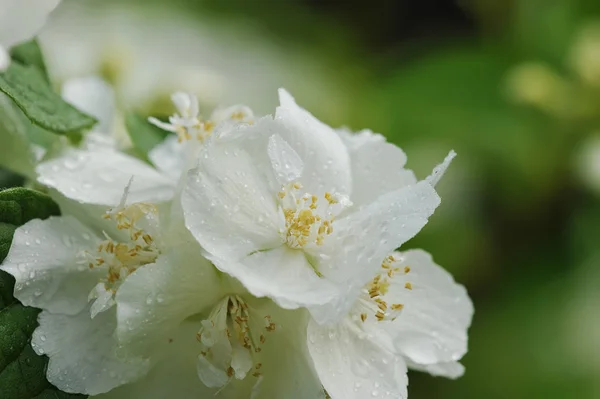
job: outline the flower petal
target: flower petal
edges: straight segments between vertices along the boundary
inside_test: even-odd
[[[237,263],[225,260],[211,259],[218,269],[238,279],[254,296],[271,298],[280,306],[286,309],[294,309],[299,307],[320,305],[332,300],[338,291],[337,287],[325,279],[318,277],[302,251],[294,250],[284,246],[280,246],[271,250],[256,252]]]
[[[220,293],[219,279],[213,267],[201,254],[201,250],[196,241],[182,244],[159,256],[156,262],[139,268],[123,282],[116,295],[118,324],[117,333],[120,342],[136,353],[150,355],[158,342],[166,341],[168,335],[186,318],[201,311],[207,306],[216,302]]]
[[[350,159],[346,147],[336,132],[330,127],[321,122],[308,112],[297,105],[291,95],[283,89],[279,90],[280,105],[277,109],[273,123],[274,127],[271,134],[275,133],[280,135],[295,151],[304,163],[304,170],[301,182],[307,192],[320,196],[326,192],[338,192],[344,194],[350,194],[352,184],[350,172]]]
[[[276,330],[268,335],[265,343],[262,347],[261,358],[262,366],[260,370],[263,379],[255,386],[252,399],[290,398],[307,399],[315,399],[324,398],[324,393],[309,353],[307,345],[307,335],[308,313],[303,309],[291,311],[279,308],[271,301],[266,301],[262,311],[270,315],[273,322],[277,324]],[[233,398],[250,397],[247,395],[231,396]],[[285,353],[282,357],[282,347]],[[248,375],[247,379],[253,377]]]
[[[401,357],[396,355],[365,334],[358,326],[354,325],[352,320],[346,319],[334,326],[321,326],[313,321],[309,322],[308,333],[308,347],[317,372],[324,387],[332,399],[363,399],[369,397],[379,397],[403,399],[407,397],[407,391],[408,379],[406,374],[407,369]]]
[[[93,130],[106,134],[112,133],[112,129],[115,113],[115,93],[111,86],[99,77],[95,76],[89,76],[68,79],[62,86],[62,97],[77,108],[95,117],[99,121]]]
[[[429,365],[418,365],[411,362],[407,362],[410,369],[425,372],[433,376],[438,377],[443,377],[452,379],[456,379],[464,375],[465,369],[463,365],[457,362],[453,362],[437,363]]]
[[[163,355],[146,377],[136,382],[119,387],[105,394],[99,395],[95,399],[128,399],[133,398],[156,399],[162,399],[170,397],[181,399],[212,398],[217,390],[206,387],[199,379],[196,372],[197,353],[198,343],[195,338],[198,330],[198,323],[194,321],[186,321],[176,328],[168,341],[158,347]]]
[[[86,306],[89,293],[99,280],[102,271],[90,270],[87,265],[78,264],[77,255],[80,251],[93,248],[96,243],[94,233],[71,216],[51,217],[45,220],[35,219],[18,228],[15,232],[10,250],[8,255],[0,268],[14,276],[16,281],[14,294],[23,304],[48,310],[54,313],[77,314]]]
[[[48,381],[63,391],[73,393],[82,393],[93,395],[109,391],[115,387],[138,379],[147,373],[149,362],[143,359],[130,356],[123,348],[118,348],[114,336],[116,321],[114,311],[109,311],[98,314],[94,319],[90,319],[90,309],[86,308],[78,314],[70,316],[50,313],[43,310],[38,319],[40,325],[34,332],[32,339],[32,346],[38,354],[45,354],[50,358],[47,373]]]
[[[176,135],[169,135],[168,137],[149,151],[148,157],[158,170],[169,177],[172,181],[177,182],[181,178],[186,162],[185,146],[189,143],[179,141]]]
[[[300,178],[301,177],[304,165],[299,156],[281,136],[277,135],[272,135],[269,139],[268,147],[267,149],[271,163],[279,184],[284,185]]]
[[[442,163],[436,166],[432,172],[432,174],[426,179],[431,185],[435,187],[439,181],[443,176],[450,164],[452,160],[456,157],[456,153],[452,150],[451,150]]]
[[[44,24],[51,11],[59,4],[60,0],[32,0],[25,2],[21,0],[0,0],[0,45],[8,48],[20,43],[28,40],[34,37]]]
[[[271,248],[281,242],[278,233],[280,220],[274,196],[262,174],[255,165],[255,158],[242,149],[214,143],[204,148],[199,158],[199,166],[188,173],[182,197],[182,204],[186,225],[204,249],[217,258],[236,261],[246,256],[253,251]],[[264,158],[267,158],[265,146]]]
[[[324,241],[323,252],[328,255],[322,259],[319,265],[319,271],[327,278],[344,288],[334,302],[323,307],[311,308],[311,313],[318,323],[336,322],[349,311],[360,290],[378,271],[385,256],[418,233],[441,201],[432,186],[425,181],[385,194],[369,205],[336,222],[333,234]]]
[[[417,180],[413,172],[405,168],[407,158],[404,152],[398,147],[385,141],[384,137],[367,130],[355,134],[338,132],[348,147],[350,158],[352,174],[352,192],[351,199],[355,206],[360,206],[370,203],[383,194],[396,190],[408,185],[415,184]]]
[[[93,151],[85,151],[74,149],[70,149],[57,158],[41,163],[37,168],[39,182],[45,185],[56,189],[68,198],[85,203],[113,206],[119,204],[125,188],[129,183],[130,179],[134,176],[129,192],[128,203],[148,201],[153,202],[160,202],[170,200],[173,195],[175,182],[165,177],[143,162],[130,156],[105,148],[99,148]]]
[[[454,282],[452,276],[434,262],[429,254],[421,250],[411,250],[406,252],[396,253],[395,257],[399,259],[393,266],[403,270],[407,267],[410,272],[397,274],[391,280],[392,284],[385,298],[388,303],[400,303],[404,305],[402,312],[389,326],[388,331],[393,336],[397,349],[414,364],[424,366],[457,361],[467,352],[467,330],[470,325],[473,313],[473,306],[464,287]]]

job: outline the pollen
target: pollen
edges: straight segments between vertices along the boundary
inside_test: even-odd
[[[291,248],[300,249],[307,247],[318,247],[324,245],[326,238],[334,232],[334,225],[335,217],[347,207],[351,205],[350,201],[344,195],[327,192],[321,197],[308,193],[301,194],[302,185],[298,182],[285,184],[277,194],[285,220],[285,228],[280,232],[283,239]]]
[[[100,280],[106,291],[110,291],[114,294],[125,278],[142,266],[154,262],[160,252],[155,243],[155,239],[151,235],[138,225],[144,217],[157,218],[158,209],[152,204],[138,203],[127,206],[122,205],[125,201],[127,190],[121,203],[117,208],[107,211],[102,217],[115,223],[117,229],[127,232],[127,238],[116,240],[110,237],[105,232],[105,239],[97,245],[95,252],[84,251],[78,254],[78,264],[86,265],[90,269],[100,269],[105,270],[105,275]],[[91,298],[98,296],[94,291],[90,294]]]
[[[396,319],[400,312],[404,309],[404,305],[400,303],[389,303],[384,296],[389,292],[392,282],[396,275],[402,271],[406,274],[411,270],[407,265],[405,268],[395,267],[395,262],[399,261],[392,254],[384,259],[381,265],[381,273],[378,273],[365,288],[365,300],[370,303],[369,308],[374,310],[376,321],[382,321],[387,320],[392,321]],[[364,322],[367,317],[367,313],[360,313],[360,319]],[[412,283],[406,282],[404,287],[408,289],[412,289]]]

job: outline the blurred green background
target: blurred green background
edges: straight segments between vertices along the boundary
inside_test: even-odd
[[[276,89],[282,85],[291,91],[300,104],[331,125],[378,131],[407,152],[410,166],[423,178],[453,148],[459,154],[440,186],[442,205],[420,235],[405,246],[425,248],[468,289],[477,308],[470,334],[470,351],[464,359],[467,374],[455,382],[411,372],[409,390],[411,399],[600,398],[600,2],[596,0],[285,0],[242,1],[144,0],[136,1],[70,0],[61,5],[40,38],[56,85],[75,77],[99,75],[114,85],[120,107],[155,114],[170,114],[168,95],[177,88],[196,92],[205,108],[242,102],[265,114],[276,106]],[[19,178],[3,170],[1,186],[19,184]]]

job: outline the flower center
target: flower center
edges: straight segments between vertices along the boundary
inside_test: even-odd
[[[292,182],[283,186],[278,196],[285,221],[285,228],[280,231],[282,238],[289,247],[298,249],[310,246],[319,246],[323,245],[325,238],[333,233],[333,224],[336,216],[340,214],[344,209],[352,205],[348,198],[342,194],[326,192],[322,198],[308,193],[299,196],[299,191],[303,186],[297,182]]]
[[[398,260],[392,255],[390,255],[383,260],[381,267],[383,269],[365,287],[362,295],[360,299],[364,307],[365,312],[361,312],[359,316],[362,322],[366,321],[370,313],[374,315],[377,321],[391,320],[392,321],[396,319],[404,307],[402,303],[388,303],[385,296],[388,292],[393,279],[399,274],[407,275],[411,270],[409,266],[399,267],[393,267]],[[404,289],[412,290],[412,284],[409,282],[405,282]]]
[[[260,355],[261,347],[266,341],[266,335],[276,330],[276,326],[269,315],[262,316],[251,309],[239,295],[230,295],[221,300],[211,312],[208,318],[202,321],[202,325],[197,335],[197,339],[201,346],[198,367],[198,373],[203,383],[211,388],[223,388],[232,378],[243,379],[253,370],[252,375],[257,378],[261,377],[260,370],[263,364],[258,361]]]
[[[253,113],[249,108],[241,106],[236,106],[214,112],[210,119],[201,119],[199,111],[199,106],[197,97],[191,94],[181,93],[175,93],[172,97],[174,104],[177,109],[177,113],[169,117],[169,122],[165,123],[155,118],[148,118],[151,123],[165,130],[176,133],[179,142],[194,140],[204,142],[213,132],[216,126],[221,123],[227,121],[234,123],[253,123]]]
[[[94,252],[84,251],[78,254],[79,259],[78,264],[86,265],[91,269],[100,269],[106,271],[105,275],[90,293],[89,299],[95,299],[92,309],[92,318],[98,313],[107,309],[114,304],[114,296],[124,279],[140,267],[155,261],[160,252],[152,235],[143,228],[137,226],[142,219],[147,220],[155,220],[158,212],[153,204],[137,203],[125,207],[121,207],[109,211],[102,217],[115,221],[117,229],[128,231],[128,237],[121,241],[114,240],[105,233],[106,240],[100,242]]]

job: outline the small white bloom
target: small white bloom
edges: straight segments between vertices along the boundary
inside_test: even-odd
[[[210,287],[215,293],[200,300],[199,296],[206,290],[206,282],[195,277],[199,272],[198,266],[185,260],[188,255],[183,247],[174,256],[180,259],[167,265],[149,265],[138,270],[123,283],[116,297],[118,321],[117,336],[122,344],[132,352],[150,360],[155,366],[148,376],[140,382],[125,386],[107,394],[102,398],[163,397],[174,395],[181,399],[212,396],[218,393],[221,398],[276,398],[293,397],[311,399],[324,397],[323,390],[309,355],[306,340],[308,313],[304,310],[285,310],[278,307],[270,300],[253,298],[237,281],[224,276]]]
[[[329,395],[334,399],[358,399],[374,397],[403,399],[407,397],[407,367],[428,372],[433,375],[457,378],[463,374],[465,368],[458,362],[467,351],[467,330],[471,322],[473,306],[464,288],[454,282],[451,275],[434,263],[429,254],[419,249],[401,253],[396,252],[385,258],[377,275],[363,289],[360,296],[347,316],[334,326],[321,326],[314,322],[309,323],[308,341],[309,349],[319,376]]]
[[[9,253],[1,268],[15,277],[15,296],[26,305],[41,308],[38,327],[33,334],[32,345],[38,354],[47,354],[50,359],[47,375],[49,381],[64,391],[91,394],[107,392],[115,387],[138,379],[146,374],[153,363],[147,358],[136,354],[129,347],[119,344],[116,338],[118,323],[116,301],[122,285],[144,268],[153,267],[169,270],[172,262],[185,260],[196,266],[196,273],[187,276],[189,284],[195,284],[198,290],[190,297],[199,304],[210,299],[216,276],[210,264],[201,256],[199,247],[192,242],[182,242],[176,227],[180,225],[180,231],[187,232],[176,218],[159,223],[158,208],[152,204],[138,203],[125,206],[125,194],[120,205],[107,213],[94,224],[82,224],[76,217],[68,215],[70,209],[62,209],[65,216],[30,221],[16,230]],[[185,258],[174,258],[172,253],[179,250],[178,244],[186,244]],[[144,295],[144,301],[160,300],[148,297]]]
[[[148,118],[150,122],[164,130],[176,133],[176,137],[170,136],[150,151],[148,156],[157,169],[173,179],[177,182],[184,171],[189,169],[188,165],[193,164],[199,146],[217,129],[221,130],[230,128],[239,123],[245,123],[250,124],[254,123],[254,115],[251,109],[242,105],[238,105],[215,109],[209,119],[204,119],[200,116],[197,97],[189,93],[177,92],[172,95],[172,100],[178,112],[169,118],[169,124],[152,117]]]
[[[208,254],[209,259],[221,270],[240,280],[253,295],[270,297],[284,308],[308,307],[319,323],[335,321],[347,312],[362,286],[370,279],[385,255],[415,235],[424,226],[440,200],[429,181],[413,182],[413,175],[403,169],[405,157],[400,150],[388,143],[362,146],[352,154],[336,132],[296,105],[292,97],[282,89],[280,93],[281,104],[274,117],[262,118],[252,125],[240,125],[212,136],[200,152],[198,166],[189,173],[182,197],[186,225]],[[355,174],[358,188],[353,187]]]
[[[95,133],[88,134],[82,148],[65,147],[60,155],[40,163],[36,169],[39,182],[58,191],[68,198],[82,203],[112,206],[118,204],[122,192],[129,183],[131,176],[136,176],[129,188],[128,200],[132,203],[145,201],[159,203],[173,199],[178,181],[196,155],[200,145],[214,130],[229,128],[240,123],[252,123],[253,113],[248,107],[236,106],[216,110],[210,119],[200,121],[197,109],[197,101],[194,96],[178,93],[172,97],[180,113],[170,118],[172,123],[168,124],[152,119],[154,123],[171,131],[177,132],[178,136],[169,136],[147,154],[154,167],[132,156],[120,151],[107,136]],[[82,99],[80,91],[82,81],[75,88],[78,93],[71,93],[78,105]],[[88,104],[92,108],[98,110],[98,104]],[[106,96],[98,95],[106,100]]]
[[[5,70],[10,64],[10,57],[7,51],[12,47],[28,40],[34,37],[44,24],[51,11],[59,4],[60,0],[0,0],[0,72]]]

